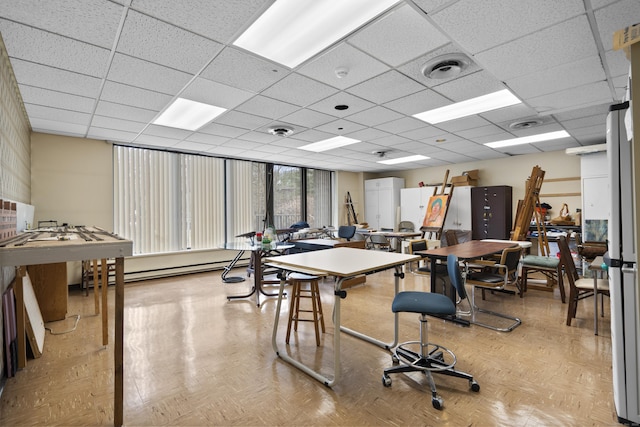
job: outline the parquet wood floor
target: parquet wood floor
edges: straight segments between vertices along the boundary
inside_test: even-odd
[[[484,303],[492,309],[521,316],[523,324],[511,333],[501,333],[476,326],[462,327],[437,319],[430,320],[430,339],[452,349],[458,357],[458,368],[473,374],[482,387],[479,393],[471,393],[465,380],[435,376],[439,393],[444,400],[444,410],[434,410],[424,376],[395,374],[391,388],[382,387],[382,370],[392,362],[388,352],[343,333],[342,342],[343,377],[331,390],[276,357],[270,343],[276,300],[268,297],[258,308],[253,300],[227,301],[226,296],[246,292],[250,283],[222,284],[219,271],[126,284],[125,297],[125,345],[124,420],[126,425],[343,425],[542,426],[590,426],[617,425],[612,396],[609,308],[600,320],[600,336],[593,335],[593,300],[580,301],[577,318],[571,327],[565,325],[567,304],[561,304],[558,293],[530,290],[523,299],[503,294],[489,295]],[[75,332],[58,335],[47,333],[43,357],[29,360],[27,367],[8,380],[0,399],[0,425],[111,425],[113,421],[113,346],[101,347],[100,317],[93,315],[93,299],[73,290],[69,298],[69,315],[82,315]],[[342,317],[344,325],[384,339],[392,335],[392,273],[385,272],[368,276],[366,285],[350,289],[343,303]],[[328,371],[333,363],[332,278],[321,284],[327,331],[317,349],[312,324],[302,324],[292,336],[289,351],[296,357]],[[402,314],[400,328],[401,340],[418,339],[418,316]],[[408,274],[401,288],[427,290],[429,277]],[[73,319],[47,325],[57,332],[72,326]],[[113,289],[110,289],[110,342],[113,343]],[[280,338],[283,343],[286,324],[280,327]],[[284,320],[289,304],[282,304]]]

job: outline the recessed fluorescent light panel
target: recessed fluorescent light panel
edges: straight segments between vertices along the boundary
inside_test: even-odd
[[[337,136],[329,139],[305,145],[306,146],[299,147],[300,149],[310,151],[317,152],[321,152],[345,146],[360,142],[359,140],[341,136]]]
[[[219,107],[198,102],[182,98],[177,98],[157,119],[153,121],[153,124],[194,131],[198,129],[219,115],[226,111],[226,109]]]
[[[508,90],[504,89],[493,93],[481,96],[417,114],[413,116],[428,123],[433,124],[469,116],[521,103],[519,99]]]
[[[409,156],[400,158],[384,160],[376,162],[379,163],[389,165],[411,162],[430,159],[431,158],[426,156],[420,155],[412,155],[414,156]]]
[[[268,9],[235,41],[234,45],[281,64],[293,68],[347,35],[356,29],[377,16],[398,2],[398,0],[278,0]]]
[[[486,143],[483,145],[493,148],[498,148],[531,143],[541,142],[551,140],[564,138],[570,136],[565,130],[561,131],[552,132],[524,137],[510,139]]]

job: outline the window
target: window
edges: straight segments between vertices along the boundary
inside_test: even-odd
[[[301,173],[301,168],[288,166],[273,165],[273,200],[274,222],[275,229],[282,229],[287,228],[291,225],[304,219],[302,212],[302,196]]]
[[[114,233],[133,240],[133,254],[163,253],[193,249],[207,249],[220,247],[226,241],[243,240],[235,236],[254,231],[262,231],[267,224],[279,228],[287,228],[298,221],[305,220],[312,226],[330,225],[331,209],[331,172],[296,167],[184,154],[121,146],[114,146]]]

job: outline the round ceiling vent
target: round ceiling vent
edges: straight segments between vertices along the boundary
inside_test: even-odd
[[[424,65],[421,70],[422,73],[425,77],[433,79],[443,79],[455,77],[464,71],[471,63],[470,59],[465,54],[449,54],[445,55],[439,56],[431,60]]]
[[[525,120],[512,123],[508,127],[515,130],[528,129],[537,126],[543,123],[542,120],[538,119],[531,119],[529,120]]]
[[[286,126],[275,126],[268,129],[269,133],[276,136],[282,137],[286,137],[292,134],[293,132],[293,128]]]

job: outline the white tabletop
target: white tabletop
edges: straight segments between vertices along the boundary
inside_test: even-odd
[[[364,251],[360,249],[339,247],[330,250],[307,252],[270,258],[266,258],[265,262],[282,268],[295,270],[296,268],[320,272],[340,277],[350,277],[406,263],[406,262],[419,260],[421,256],[378,251]]]

